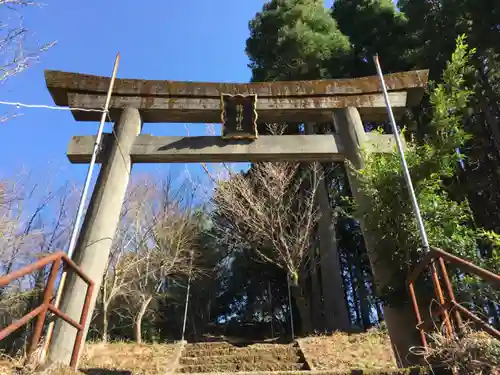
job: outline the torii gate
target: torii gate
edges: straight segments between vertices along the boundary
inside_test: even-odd
[[[349,79],[253,83],[214,83],[121,79],[115,81],[109,112],[110,117],[114,124],[114,135],[105,134],[98,160],[102,165],[76,246],[73,259],[95,283],[89,314],[93,311],[117,226],[133,163],[237,162],[286,161],[349,161],[357,168],[363,168],[361,149],[371,152],[392,152],[394,143],[392,135],[366,134],[361,121],[382,121],[388,118],[378,76]],[[235,122],[228,121],[231,125],[228,136],[175,137],[140,134],[143,123],[220,123],[226,95],[241,99],[245,105],[250,102],[258,116],[259,122],[271,123],[302,122],[307,123],[334,122],[337,133],[326,135],[264,135],[256,137],[249,128],[233,128]],[[76,108],[103,109],[111,78],[76,73],[45,71],[46,83],[56,105]],[[428,69],[384,75],[395,118],[402,116],[408,108],[419,103],[428,79]],[[77,329],[61,321],[56,326],[49,353],[51,361],[69,363]],[[78,320],[84,303],[86,284],[76,277],[70,275],[64,289],[60,309],[72,318]],[[76,136],[71,139],[67,154],[71,163],[89,163],[96,136]],[[101,113],[95,112],[72,111],[76,121],[99,121]],[[363,196],[358,188],[354,175],[350,175],[351,189],[359,204],[363,204]],[[338,282],[339,275],[322,272],[330,280]],[[373,270],[376,281],[384,277]],[[90,324],[88,318],[84,338]],[[370,240],[365,237],[368,249]]]

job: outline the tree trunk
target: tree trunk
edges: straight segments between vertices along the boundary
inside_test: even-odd
[[[352,299],[353,303],[352,307],[354,311],[355,315],[355,324],[353,325],[363,328],[362,321],[360,300],[358,294],[358,280],[355,275],[355,269],[354,262],[349,258],[347,265],[349,272],[351,287]]]
[[[269,311],[271,331],[271,337],[274,339],[275,334],[274,329],[274,308],[272,295],[271,286],[270,282],[268,280],[268,286],[267,293],[269,305]]]
[[[492,136],[498,154],[500,154],[500,128],[496,116],[500,110],[497,104],[497,96],[493,90],[489,81],[489,78],[485,70],[484,64],[479,57],[478,59],[479,53],[474,60],[476,67],[481,79],[481,86],[484,88],[486,96],[481,93],[477,94],[479,105],[484,114]]]
[[[366,280],[365,275],[362,268],[361,262],[359,262],[356,268],[357,284],[359,289],[358,294],[360,306],[361,317],[362,325],[364,329],[370,328],[372,325],[370,317],[370,302],[368,298],[368,293],[366,285]],[[360,255],[358,254],[358,260]]]
[[[108,316],[107,316],[109,304],[108,297],[108,291],[106,281],[106,274],[103,278],[102,285],[102,294],[101,299],[102,297],[102,341],[107,344],[108,338]]]
[[[492,301],[491,300],[487,302],[488,304],[488,309],[489,315],[493,320],[493,325],[496,327],[500,327],[500,319],[499,312],[498,312],[496,304]]]
[[[45,274],[44,269],[37,271],[35,278],[34,294],[29,297],[28,302],[28,311],[32,310],[43,303],[43,292],[45,288]],[[36,319],[27,324],[24,328],[24,339],[27,343],[29,337],[33,335],[36,323]],[[29,349],[26,343],[23,350]],[[30,348],[33,350],[36,348]]]
[[[312,269],[310,274],[311,280],[311,305],[313,324],[313,328],[319,331],[324,330],[324,325],[322,313],[321,294],[321,289],[319,281],[318,266],[317,262],[316,245],[311,247],[310,255],[312,259],[311,265]]]
[[[146,312],[148,306],[152,300],[152,299],[151,295],[142,301],[140,309],[138,313],[137,314],[135,321],[135,339],[137,344],[142,344],[142,320]]]
[[[478,101],[479,106],[485,117],[486,122],[489,128],[493,141],[495,147],[498,155],[500,155],[500,131],[498,123],[495,116],[491,110],[484,95],[480,94],[475,94]]]
[[[377,301],[375,302],[375,306],[377,314],[377,323],[379,324],[385,319],[383,314],[382,307],[381,303]]]
[[[195,340],[198,339],[196,326],[195,321],[193,318],[192,323],[192,336]]]
[[[108,331],[109,327],[108,314],[108,305],[107,303],[103,303],[102,310],[102,342],[107,344],[108,340]]]
[[[296,303],[297,307],[299,311],[301,326],[300,324],[301,329],[301,333],[304,334],[312,332],[311,312],[309,304],[307,300],[304,296],[302,289],[299,285],[290,285],[292,295]]]

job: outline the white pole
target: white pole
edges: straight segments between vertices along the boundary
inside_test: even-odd
[[[80,199],[74,225],[72,231],[68,248],[68,257],[71,258],[73,254],[77,240],[84,209],[93,172],[102,137],[104,126],[108,112],[110,101],[120,59],[120,52],[116,56],[114,66],[108,91],[98,130],[97,135],[87,173],[82,193]],[[41,359],[45,358],[54,328],[54,321],[50,321],[48,328],[43,348],[41,352]],[[61,298],[63,288],[67,277],[67,273],[65,270],[61,277],[56,296],[54,307],[58,308]]]
[[[120,54],[118,53],[116,57],[113,72],[108,90],[104,108],[98,130],[96,139],[87,174],[79,204],[75,222],[71,236],[68,251],[68,257],[72,257],[78,236],[81,221],[83,216],[83,212],[95,164],[99,149],[105,123],[111,98],[113,88],[120,59]]]
[[[400,156],[403,172],[415,216],[416,217],[421,237],[421,241],[425,252],[429,252],[429,244],[425,228],[414,189],[405,157],[403,148],[398,129],[395,121],[386,86],[377,54],[373,58],[375,64],[382,88],[386,106],[389,118],[399,154]]]
[[[188,306],[189,302],[190,288],[191,279],[192,269],[193,254],[191,253],[190,265],[190,269],[188,279],[188,283],[186,291],[185,307],[184,312],[183,325],[181,339],[183,342],[185,338],[185,332],[187,320]]]
[[[291,328],[292,340],[296,339],[295,338],[294,331],[294,323],[292,305],[291,293],[290,282],[290,278],[291,277],[287,276],[288,298],[290,314]]]

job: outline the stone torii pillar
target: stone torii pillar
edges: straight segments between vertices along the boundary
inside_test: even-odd
[[[80,233],[75,249],[73,259],[96,284],[91,299],[86,326],[83,336],[85,340],[103,277],[118,223],[132,168],[132,162],[130,154],[134,142],[142,127],[142,122],[138,109],[130,108],[125,108],[121,113],[118,121],[114,126],[115,137],[107,144],[102,161],[102,165]],[[61,319],[57,319],[48,354],[49,363],[59,362],[65,364],[69,364],[77,333],[76,329]],[[87,285],[73,273],[70,273],[67,281],[64,287],[61,301],[60,310],[76,321],[79,321],[86,293]],[[80,353],[84,346],[80,345]]]
[[[322,287],[324,307],[324,318],[325,328],[330,331],[335,330],[346,331],[350,326],[349,314],[346,301],[342,273],[337,243],[336,231],[334,226],[325,178],[322,175],[318,185],[316,200],[321,214],[318,225],[319,248],[320,252],[319,256],[320,260],[319,265],[321,269]],[[315,134],[315,123],[305,123],[305,135]],[[317,165],[320,175],[324,173],[322,165],[318,162]],[[312,280],[313,292],[314,299],[314,287],[317,287],[318,280]],[[311,272],[311,278],[318,278],[317,272]]]
[[[417,358],[408,352],[411,347],[421,345],[415,327],[415,316],[410,306],[395,308],[384,304],[383,311],[385,319],[395,356],[399,366],[406,366],[418,362]],[[364,168],[364,160],[361,152],[362,148],[370,152],[370,146],[357,108],[352,107],[333,110],[333,119],[336,131],[339,135],[345,148],[345,156],[356,170]],[[378,288],[388,285],[393,272],[391,263],[380,258],[374,252],[377,239],[368,231],[364,222],[360,220],[365,243],[372,270],[374,282]],[[360,188],[360,184],[354,172],[346,165],[347,173],[353,196],[359,206],[370,205],[370,200]]]

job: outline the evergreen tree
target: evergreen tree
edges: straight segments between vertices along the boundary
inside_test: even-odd
[[[328,64],[332,61],[343,61],[350,52],[351,48],[348,38],[339,31],[336,23],[325,8],[322,0],[273,0],[266,3],[263,8],[249,24],[250,34],[246,44],[246,52],[252,62],[248,65],[252,70],[252,81],[315,79],[325,78],[329,77]]]
[[[499,11],[498,2],[465,0],[460,1],[444,0],[423,1],[411,0],[400,0],[398,5],[407,18],[407,34],[411,36],[412,41],[406,54],[412,65],[421,68],[429,68],[431,79],[440,80],[439,74],[444,68],[448,57],[454,49],[454,40],[456,36],[463,33],[467,34],[469,45],[477,50],[471,61],[471,66],[475,69],[475,73],[467,77],[469,86],[475,91],[469,103],[469,113],[464,122],[464,126],[473,137],[463,146],[464,157],[463,170],[459,177],[459,183],[455,185],[455,197],[462,199],[468,199],[477,225],[496,231],[500,231],[500,173],[498,166],[500,159],[500,109],[498,103],[500,99],[500,87],[498,78],[500,69],[500,46],[498,42],[500,35],[497,16]],[[429,103],[424,100],[417,110],[420,118],[416,119],[421,132],[426,133],[425,127],[429,119],[420,114],[428,112]]]
[[[472,91],[467,85],[466,77],[471,71],[471,61],[474,50],[469,49],[462,36],[457,42],[457,48],[442,75],[443,82],[432,86],[430,92],[431,115],[425,144],[409,143],[406,156],[427,232],[429,240],[432,246],[440,247],[476,264],[485,266],[498,273],[498,265],[483,261],[477,254],[477,241],[481,238],[490,243],[492,252],[490,258],[498,261],[497,238],[495,234],[475,229],[471,224],[471,212],[466,201],[458,202],[453,200],[444,180],[452,178],[456,173],[458,157],[456,148],[461,147],[470,139],[470,135],[465,132],[462,125]],[[419,233],[408,196],[406,184],[402,175],[399,156],[395,153],[391,155],[371,155],[367,157],[365,167],[359,174],[371,204],[362,212],[357,213],[358,217],[363,219],[368,232],[377,239],[373,252],[379,267],[392,277],[387,285],[377,285],[385,305],[391,307],[392,311],[400,311],[399,316],[403,316],[409,304],[406,283],[409,273],[423,256]],[[420,280],[417,286],[427,297],[421,311],[423,315],[427,313],[428,306],[427,302],[431,300],[432,292],[429,281]],[[389,328],[393,342],[400,335],[410,336],[414,330],[401,326]],[[404,354],[409,348],[398,347],[398,351]]]
[[[338,67],[343,67],[350,58],[351,48],[349,39],[341,33],[321,0],[273,0],[266,3],[263,8],[250,23],[250,36],[247,41],[246,51],[251,61],[252,81],[321,79],[330,77],[330,64],[336,62]],[[333,284],[331,288],[324,288],[324,305],[325,329],[348,329],[349,319],[346,305],[338,302],[345,299],[344,285],[341,278],[333,282],[332,273],[337,276],[341,274],[338,251],[333,236],[331,218],[331,203],[328,199],[325,180],[317,194],[323,217],[318,225],[320,256],[324,270],[321,274],[324,285]],[[296,123],[287,125],[287,131],[298,132],[302,124],[307,128],[307,132],[315,132],[310,124]],[[311,293],[311,298],[315,301],[319,301],[319,291],[317,286]],[[337,76],[344,76],[341,68]],[[304,280],[310,275],[300,275]],[[319,283],[313,283],[316,287]]]
[[[412,43],[411,36],[407,32],[407,19],[405,15],[397,10],[392,0],[336,0],[332,7],[332,14],[342,33],[349,37],[353,49],[352,60],[348,66],[349,70],[348,75],[352,77],[361,76],[367,76],[375,74],[375,69],[372,56],[376,54],[380,55],[383,62],[383,68],[385,73],[404,71],[411,68],[406,55]],[[337,74],[338,66],[334,61],[331,65],[332,75]]]

